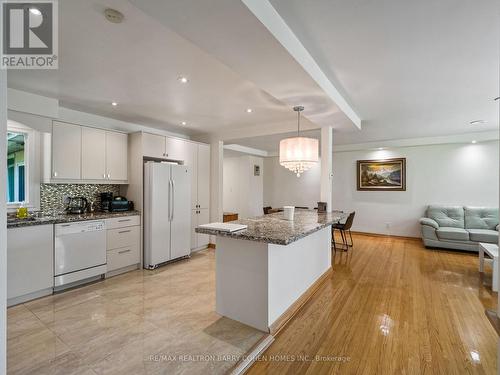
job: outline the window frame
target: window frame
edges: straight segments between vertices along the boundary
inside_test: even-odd
[[[33,151],[32,149],[33,145],[32,138],[33,140],[34,131],[27,128],[17,126],[10,124],[9,120],[7,127],[7,133],[11,132],[14,133],[23,134],[25,142],[24,149],[24,183],[25,187],[24,190],[25,198],[23,202],[10,202],[6,202],[7,208],[9,212],[16,209],[23,203],[26,207],[31,208],[35,208],[33,198],[30,193],[31,193],[31,168],[30,168],[32,159]],[[14,164],[14,171],[16,177],[18,174],[18,170],[19,163]],[[3,199],[7,200],[6,195]],[[16,190],[16,187],[13,189]]]

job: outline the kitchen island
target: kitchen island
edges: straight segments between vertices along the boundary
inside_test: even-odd
[[[341,212],[326,213],[322,214],[312,210],[296,210],[294,221],[284,220],[282,212],[231,222],[247,225],[247,229],[234,232],[228,232],[197,227],[196,232],[217,236],[216,251],[216,311],[220,314],[263,331],[274,333],[278,331],[303,304],[331,272],[331,225],[345,220],[347,216]]]

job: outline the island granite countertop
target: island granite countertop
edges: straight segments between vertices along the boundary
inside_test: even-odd
[[[228,237],[238,239],[282,245],[287,245],[335,223],[343,222],[347,218],[348,214],[340,212],[320,213],[314,210],[296,209],[293,221],[284,220],[282,212],[251,218],[238,220],[230,223],[248,225],[247,229],[234,232],[228,232],[198,227],[194,230],[198,233]]]
[[[111,212],[97,211],[92,213],[76,214],[69,214],[45,215],[38,217],[31,217],[23,219],[13,218],[8,218],[7,223],[7,229],[41,225],[45,225],[67,223],[94,220],[101,220],[119,217],[132,216],[140,215],[140,211],[133,211]]]

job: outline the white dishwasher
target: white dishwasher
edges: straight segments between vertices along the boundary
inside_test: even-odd
[[[55,240],[54,251],[54,289],[63,289],[74,285],[78,282],[106,274],[106,232],[105,221],[91,221],[77,222],[65,224],[56,224],[54,236]]]

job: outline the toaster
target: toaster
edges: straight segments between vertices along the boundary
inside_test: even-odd
[[[131,202],[128,201],[125,197],[119,196],[115,196],[109,203],[109,210],[112,212],[129,211]]]

